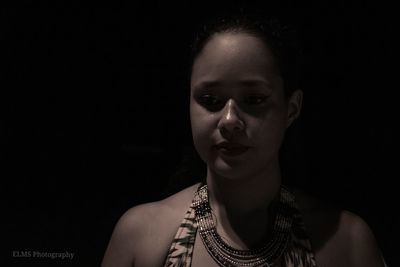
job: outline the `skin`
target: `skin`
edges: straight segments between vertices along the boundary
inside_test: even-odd
[[[269,220],[267,211],[269,204],[276,196],[280,187],[280,172],[278,158],[279,149],[286,129],[298,115],[300,111],[302,91],[298,90],[287,100],[284,94],[283,83],[270,51],[257,37],[247,34],[226,33],[215,35],[206,45],[194,63],[191,80],[191,92],[190,113],[194,145],[200,156],[207,164],[208,171],[207,182],[210,192],[210,203],[220,222],[218,231],[228,239],[231,244],[241,248],[251,247],[266,238]],[[238,143],[250,148],[244,153],[235,157],[225,155],[214,146],[223,141]],[[253,230],[258,228],[260,232]]]
[[[211,38],[194,62],[191,83],[190,111],[194,144],[201,157],[207,164],[207,183],[209,187],[210,204],[216,216],[218,233],[232,246],[241,249],[245,249],[253,247],[269,238],[270,220],[268,213],[268,208],[277,195],[281,184],[278,156],[278,152],[286,129],[301,112],[302,92],[297,90],[287,99],[283,93],[283,82],[276,67],[273,56],[267,46],[256,37],[246,33],[219,33]],[[162,266],[172,241],[181,221],[191,202],[198,185],[194,185],[162,201],[136,206],[124,214],[117,224],[104,257],[102,266]],[[327,206],[297,190],[295,196],[306,226],[318,265],[326,267],[335,266],[383,266],[373,234],[363,220],[354,214]],[[206,251],[198,235],[195,242],[192,266],[218,266]],[[215,145],[223,141],[243,144],[247,149],[243,153],[234,156],[224,153],[223,149],[216,149]]]

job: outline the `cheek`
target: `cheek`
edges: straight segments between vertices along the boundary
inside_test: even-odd
[[[260,121],[253,127],[254,131],[250,132],[251,138],[255,140],[263,149],[261,149],[270,153],[274,153],[278,151],[283,139],[285,132],[286,126],[285,128],[286,123],[284,118],[285,117],[279,114],[268,114],[264,119]]]
[[[203,160],[205,159],[209,150],[212,145],[212,138],[214,129],[213,124],[212,116],[205,114],[199,109],[191,108],[191,114],[190,114],[193,142],[197,151]]]

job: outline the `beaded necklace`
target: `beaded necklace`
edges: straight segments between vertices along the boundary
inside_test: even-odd
[[[285,188],[281,187],[279,203],[277,203],[276,214],[272,234],[272,238],[265,244],[258,248],[247,250],[239,250],[232,247],[225,242],[216,231],[216,226],[212,217],[211,208],[209,202],[207,185],[202,185],[196,193],[193,202],[193,207],[195,211],[195,218],[199,228],[199,234],[208,252],[219,265],[225,267],[254,266],[260,266],[271,267],[284,252],[291,237],[291,231],[295,209],[294,196]]]

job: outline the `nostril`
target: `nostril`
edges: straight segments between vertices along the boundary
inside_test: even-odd
[[[241,120],[239,120],[237,125],[234,126],[234,130],[236,131],[240,131],[244,129],[244,126]]]
[[[226,104],[221,114],[220,120],[218,123],[218,129],[222,130],[226,132],[233,132],[242,131],[245,127],[245,125],[243,121],[239,115],[240,111],[236,105],[233,99],[230,99]]]
[[[235,132],[244,130],[245,126],[244,122],[240,119],[238,118],[234,118],[236,119],[225,120],[221,120],[218,125],[218,129],[223,130],[230,132],[235,131]]]

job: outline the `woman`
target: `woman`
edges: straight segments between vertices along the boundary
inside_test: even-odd
[[[303,94],[296,86],[296,79],[290,53],[285,53],[284,35],[274,23],[260,23],[241,18],[223,20],[198,38],[195,45],[191,75],[190,114],[194,145],[198,153],[207,166],[207,174],[203,182],[194,185],[162,201],[136,206],[125,213],[116,226],[103,260],[103,267],[134,266],[286,266],[384,266],[372,233],[364,221],[352,213],[327,207],[297,190],[289,190],[282,185],[279,161],[279,151],[286,130],[300,114]]]

